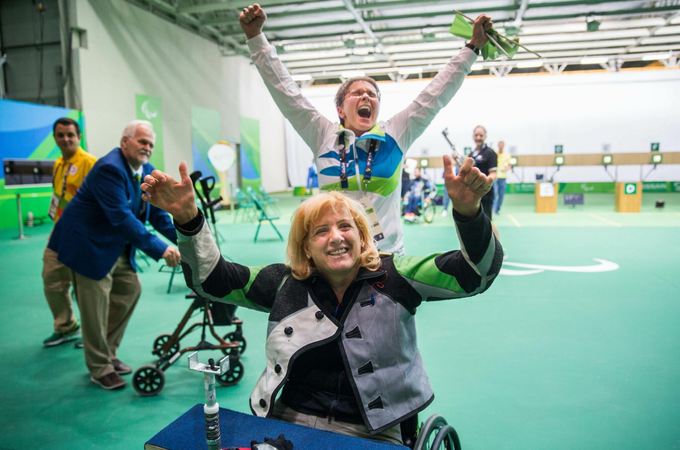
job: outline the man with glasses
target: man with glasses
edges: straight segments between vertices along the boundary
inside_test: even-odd
[[[474,22],[472,39],[444,68],[407,108],[385,122],[378,122],[380,107],[380,93],[377,83],[370,77],[357,77],[346,80],[338,90],[335,99],[340,124],[333,123],[320,114],[302,94],[298,86],[277,56],[274,48],[261,31],[267,16],[260,6],[256,4],[246,8],[240,13],[239,20],[246,36],[252,59],[279,109],[314,153],[318,169],[319,185],[323,190],[340,190],[362,202],[367,212],[374,222],[375,236],[379,249],[384,252],[404,254],[400,216],[402,164],[408,148],[423,133],[440,109],[447,105],[461,85],[487,40],[485,31],[492,27],[491,18],[482,14]]]

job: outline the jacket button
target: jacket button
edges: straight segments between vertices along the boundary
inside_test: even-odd
[[[320,320],[324,318],[324,315],[322,311],[318,311],[315,313],[315,317],[318,319],[316,320]]]
[[[282,369],[280,365],[278,364],[276,364],[274,368],[275,372],[278,374],[280,373]]]
[[[291,327],[287,327],[284,329],[284,333],[288,336],[292,335],[293,331],[293,328]]]
[[[265,408],[267,406],[267,402],[263,399],[260,399],[259,404],[262,408]]]

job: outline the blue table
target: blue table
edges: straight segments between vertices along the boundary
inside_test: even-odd
[[[407,447],[352,437],[275,420],[257,417],[221,408],[219,414],[222,448],[239,447],[250,448],[251,439],[262,443],[265,437],[277,438],[282,433],[293,443],[295,450],[408,450]],[[145,450],[203,450],[207,449],[205,429],[205,418],[202,404],[197,404],[157,434],[145,444]]]

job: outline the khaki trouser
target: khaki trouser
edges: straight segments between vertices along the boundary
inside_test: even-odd
[[[71,273],[70,269],[59,262],[57,258],[57,253],[46,247],[43,256],[43,269],[42,273],[45,297],[52,313],[54,320],[53,325],[55,333],[63,334],[72,329],[76,322],[76,319],[73,312],[73,306],[70,293],[71,283]]]
[[[323,418],[298,412],[288,407],[279,399],[275,402],[271,417],[278,420],[301,425],[317,429],[329,431],[341,434],[395,444],[403,445],[401,434],[401,426],[398,424],[376,435],[371,435],[365,425],[361,424],[354,424],[336,421],[333,419]]]
[[[111,361],[117,358],[117,351],[132,313],[141,294],[141,284],[138,276],[129,263],[128,251],[124,251],[117,260],[114,266],[102,280],[94,280],[73,272],[74,282],[74,288],[80,312],[85,361],[91,376],[95,378],[100,378],[115,371]]]

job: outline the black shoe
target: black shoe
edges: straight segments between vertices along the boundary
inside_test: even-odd
[[[120,375],[130,374],[132,372],[132,368],[124,363],[118,359],[114,359],[111,361],[116,373]]]
[[[90,380],[94,383],[99,384],[102,388],[106,390],[110,390],[119,389],[125,387],[127,382],[115,372],[112,372],[98,379],[91,376]]]

